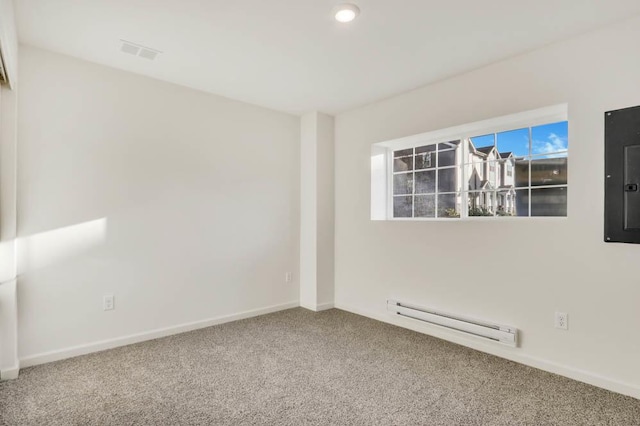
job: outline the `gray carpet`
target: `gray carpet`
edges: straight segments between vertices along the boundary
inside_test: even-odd
[[[13,425],[621,425],[640,425],[640,401],[517,364],[434,338],[337,310],[313,313],[299,308],[35,367],[24,369],[17,380],[0,383],[0,424]]]

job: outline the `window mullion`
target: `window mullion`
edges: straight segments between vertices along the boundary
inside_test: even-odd
[[[391,149],[387,149],[387,162],[386,160],[387,168],[387,218],[394,218],[394,189],[393,185],[394,175],[393,165],[394,159],[394,151]]]
[[[435,155],[436,159],[435,164],[435,182],[434,195],[434,218],[438,218],[438,201],[439,179],[439,144],[436,144],[436,148]]]
[[[413,160],[412,179],[412,218],[415,218],[415,203],[416,199],[415,195],[416,191],[415,192],[416,186],[416,176],[415,172],[416,166],[416,160],[415,147],[414,147],[412,152],[413,156]]]
[[[528,132],[529,130],[529,148],[528,169],[529,167],[528,174],[528,195],[529,199],[528,206],[528,217],[531,217],[532,209],[532,192],[531,188],[532,176],[532,169],[531,165],[532,159],[532,146],[533,142],[532,137],[532,127],[529,127]]]
[[[460,173],[462,181],[459,189],[462,195],[461,199],[460,216],[461,219],[465,219],[468,218],[468,185],[464,184],[467,183],[469,179],[466,174],[466,163],[469,157],[468,150],[468,138],[461,138],[462,150],[462,155],[460,167],[462,168]]]

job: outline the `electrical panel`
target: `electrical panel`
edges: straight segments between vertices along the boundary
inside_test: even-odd
[[[640,245],[640,106],[606,112],[605,117],[605,231],[604,238],[606,242],[636,243]]]

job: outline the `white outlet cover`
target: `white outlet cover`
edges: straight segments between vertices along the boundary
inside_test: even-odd
[[[555,328],[566,330],[568,330],[568,314],[563,312],[556,312],[555,315]]]
[[[103,310],[107,311],[108,310],[113,310],[114,308],[114,296],[112,295],[104,295],[103,298]]]

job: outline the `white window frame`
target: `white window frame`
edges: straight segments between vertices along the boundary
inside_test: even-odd
[[[494,118],[396,139],[376,143],[372,145],[371,156],[371,220],[419,221],[520,220],[526,219],[543,220],[562,220],[567,218],[569,214],[569,208],[567,204],[567,216],[497,216],[484,217],[480,216],[469,216],[465,209],[461,207],[460,218],[424,217],[393,217],[393,152],[400,150],[454,141],[460,141],[462,145],[462,154],[464,159],[468,149],[465,140],[482,135],[498,133],[519,129],[534,127],[568,120],[568,104],[560,104],[552,106]],[[462,206],[468,206],[468,191],[461,190]],[[436,171],[436,189],[438,184]],[[531,214],[531,202],[528,209]],[[536,188],[545,188],[544,185]]]

